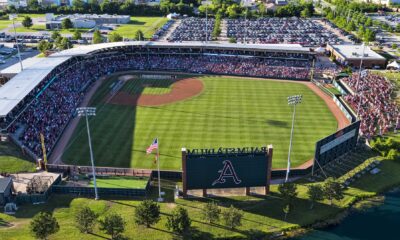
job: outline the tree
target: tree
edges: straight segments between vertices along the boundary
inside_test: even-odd
[[[398,47],[399,46],[395,43],[393,43],[391,47],[393,49],[397,49]]]
[[[61,37],[61,35],[58,31],[54,31],[53,33],[52,31],[51,38],[52,39],[55,41],[58,37]]]
[[[229,38],[229,43],[237,43],[237,42],[236,38],[232,37]]]
[[[259,3],[257,7],[259,15],[262,17],[264,17],[264,16],[266,13],[266,8],[263,2]]]
[[[365,29],[364,26],[361,25],[358,30],[357,33],[358,38],[362,39],[363,38],[365,33]]]
[[[191,220],[186,209],[179,206],[175,208],[172,212],[171,216],[168,216],[167,219],[166,225],[167,229],[171,230],[175,233],[182,234],[186,233],[190,228],[191,224]]]
[[[243,212],[236,208],[231,205],[230,208],[227,209],[223,211],[222,216],[223,214],[223,218],[225,225],[226,225],[231,229],[233,229],[241,225],[241,220],[243,216]]]
[[[203,210],[202,215],[203,213],[203,219],[210,223],[211,223],[215,222],[219,220],[219,216],[221,212],[221,211],[216,203],[212,202],[208,202],[204,207]]]
[[[311,202],[310,210],[311,208],[312,210],[316,201],[320,201],[324,199],[324,192],[322,187],[318,184],[316,185],[310,185],[309,184],[307,193]]]
[[[62,37],[60,43],[59,41],[58,48],[62,50],[63,50],[67,49],[72,48],[72,45],[68,38],[64,37]]]
[[[119,42],[123,40],[123,37],[119,34],[115,32],[108,34],[108,38],[109,42]]]
[[[290,212],[290,205],[288,204],[283,207],[283,211],[285,215],[284,216],[284,221],[286,221],[287,217],[287,216]]]
[[[309,8],[306,8],[302,10],[300,14],[300,16],[304,18],[308,18],[312,17],[312,13]]]
[[[334,178],[328,178],[325,182],[323,189],[324,193],[324,195],[330,202],[330,206],[332,203],[333,199],[338,200],[344,199],[343,198],[343,190],[341,184],[333,179]]]
[[[160,206],[155,202],[151,200],[145,200],[140,203],[135,210],[135,220],[136,224],[141,225],[145,225],[147,228],[154,224],[156,224],[160,219]]]
[[[278,190],[281,194],[283,199],[284,199],[285,203],[290,205],[292,201],[297,195],[297,185],[293,183],[283,183],[278,186]]]
[[[364,24],[367,28],[368,27],[372,26],[372,19],[369,17],[368,17]]]
[[[38,49],[41,53],[45,53],[46,51],[51,49],[53,46],[53,44],[48,42],[49,41],[43,40],[41,40],[38,44]]]
[[[71,37],[75,40],[79,40],[82,39],[81,32],[80,31],[76,29],[73,34],[73,37]]]
[[[29,28],[33,26],[32,20],[31,17],[27,16],[25,16],[22,22],[22,24],[25,28]]]
[[[369,42],[375,41],[375,34],[376,36],[375,32],[369,29],[366,29],[364,36],[363,35],[364,41]]]
[[[72,22],[69,18],[66,18],[62,20],[61,25],[63,29],[69,29],[74,27],[73,23]]]
[[[93,211],[88,207],[86,206],[82,208],[76,213],[75,219],[77,228],[83,233],[91,233],[96,223],[97,216],[94,211]]]
[[[95,30],[94,34],[93,35],[92,43],[95,44],[102,43],[103,41],[103,39],[99,30]]]
[[[398,23],[395,28],[395,31],[399,33],[400,31],[400,23]]]
[[[50,213],[44,212],[40,212],[36,215],[35,215],[30,223],[30,230],[34,237],[38,239],[46,239],[51,235],[59,231],[59,225],[57,221]]]
[[[115,239],[121,236],[122,232],[124,232],[126,223],[120,215],[115,213],[112,213],[108,215],[98,223],[100,223],[100,230],[104,231],[107,234],[111,236],[111,239]]]
[[[390,149],[387,155],[387,159],[390,160],[399,160],[400,158],[400,152],[398,150],[394,149]]]
[[[140,29],[136,31],[134,36],[135,40],[142,41],[144,40],[144,35],[143,33]]]

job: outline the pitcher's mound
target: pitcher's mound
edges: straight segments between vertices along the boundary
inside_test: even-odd
[[[108,103],[119,105],[138,106],[158,106],[172,103],[180,101],[191,98],[200,94],[203,90],[204,86],[202,81],[194,78],[189,78],[191,79],[180,80],[172,84],[170,92],[165,94],[155,95],[144,94],[138,95],[132,95],[127,92],[123,91],[118,92]]]

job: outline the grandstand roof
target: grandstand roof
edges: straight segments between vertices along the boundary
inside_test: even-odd
[[[25,67],[23,71],[19,73],[4,85],[5,86],[0,87],[0,117],[5,117],[15,107],[57,66],[63,62],[74,56],[89,54],[103,50],[128,46],[142,46],[165,47],[196,47],[245,50],[260,51],[269,51],[280,52],[282,51],[304,53],[309,53],[310,49],[301,46],[297,44],[231,44],[205,43],[200,42],[180,43],[156,42],[137,42],[124,42],[106,43],[91,45],[81,46],[53,54],[47,58],[35,59],[35,63]]]
[[[364,60],[373,59],[384,60],[385,58],[374,51],[369,47],[367,46],[363,47],[363,45],[332,45],[332,48],[346,59],[349,60],[355,59],[359,59],[363,58]],[[364,51],[364,57],[362,57],[363,53]]]
[[[192,42],[177,43],[175,42],[160,42],[136,41],[134,42],[124,42],[106,43],[91,45],[81,46],[81,47],[69,49],[53,55],[60,55],[64,56],[73,55],[82,55],[87,54],[101,50],[107,49],[115,47],[132,46],[140,46],[165,47],[195,47],[229,49],[257,50],[274,51],[300,52],[309,53],[311,48],[303,47],[298,44],[231,44],[223,43],[225,44],[214,43]]]
[[[55,67],[68,59],[68,57],[47,57],[49,58],[44,58],[40,61],[32,65],[27,67],[21,72],[14,77],[4,85],[0,89],[0,117],[4,117],[40,83],[52,70]]]

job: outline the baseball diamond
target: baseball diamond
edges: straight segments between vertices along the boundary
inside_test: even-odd
[[[155,136],[160,140],[160,163],[162,169],[181,170],[180,151],[181,147],[196,148],[263,146],[272,143],[275,149],[273,168],[282,168],[286,166],[290,129],[290,119],[291,108],[287,105],[286,97],[295,94],[302,94],[305,100],[298,108],[292,165],[296,167],[313,158],[316,141],[333,132],[338,128],[338,123],[326,104],[310,87],[309,83],[261,79],[217,76],[194,76],[180,75],[175,79],[140,79],[140,74],[124,73],[106,78],[90,100],[90,106],[97,106],[97,116],[90,119],[96,165],[101,166],[130,167],[151,169],[156,167],[153,155],[146,155],[146,148]],[[62,155],[62,162],[69,164],[87,165],[90,160],[84,121],[80,121]],[[110,98],[110,87],[115,85],[124,78],[124,85]]]

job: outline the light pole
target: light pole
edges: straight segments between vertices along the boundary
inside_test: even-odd
[[[86,119],[86,123],[87,129],[88,139],[90,154],[92,168],[92,172],[94,184],[95,194],[95,200],[99,200],[97,187],[96,180],[96,174],[95,170],[93,153],[92,148],[90,131],[88,117],[91,116],[95,116],[96,114],[96,108],[94,107],[80,107],[76,109],[79,118],[84,116]]]
[[[294,128],[295,119],[296,107],[297,104],[301,103],[302,97],[302,95],[292,95],[294,96],[290,96],[286,99],[288,99],[288,104],[289,106],[293,106],[292,125],[291,129],[290,140],[288,156],[287,168],[285,182],[287,182],[289,178],[290,167],[291,163],[291,154],[293,138]]]
[[[207,44],[208,40],[208,5],[212,4],[211,3],[211,1],[202,1],[202,4],[205,5],[206,9],[206,37],[205,41]]]
[[[21,71],[23,71],[23,66],[21,57],[20,52],[18,41],[16,34],[15,21],[13,20],[17,18],[17,14],[10,14],[9,17],[10,20],[12,20],[14,32],[14,34],[17,50],[18,55],[21,68]]]

